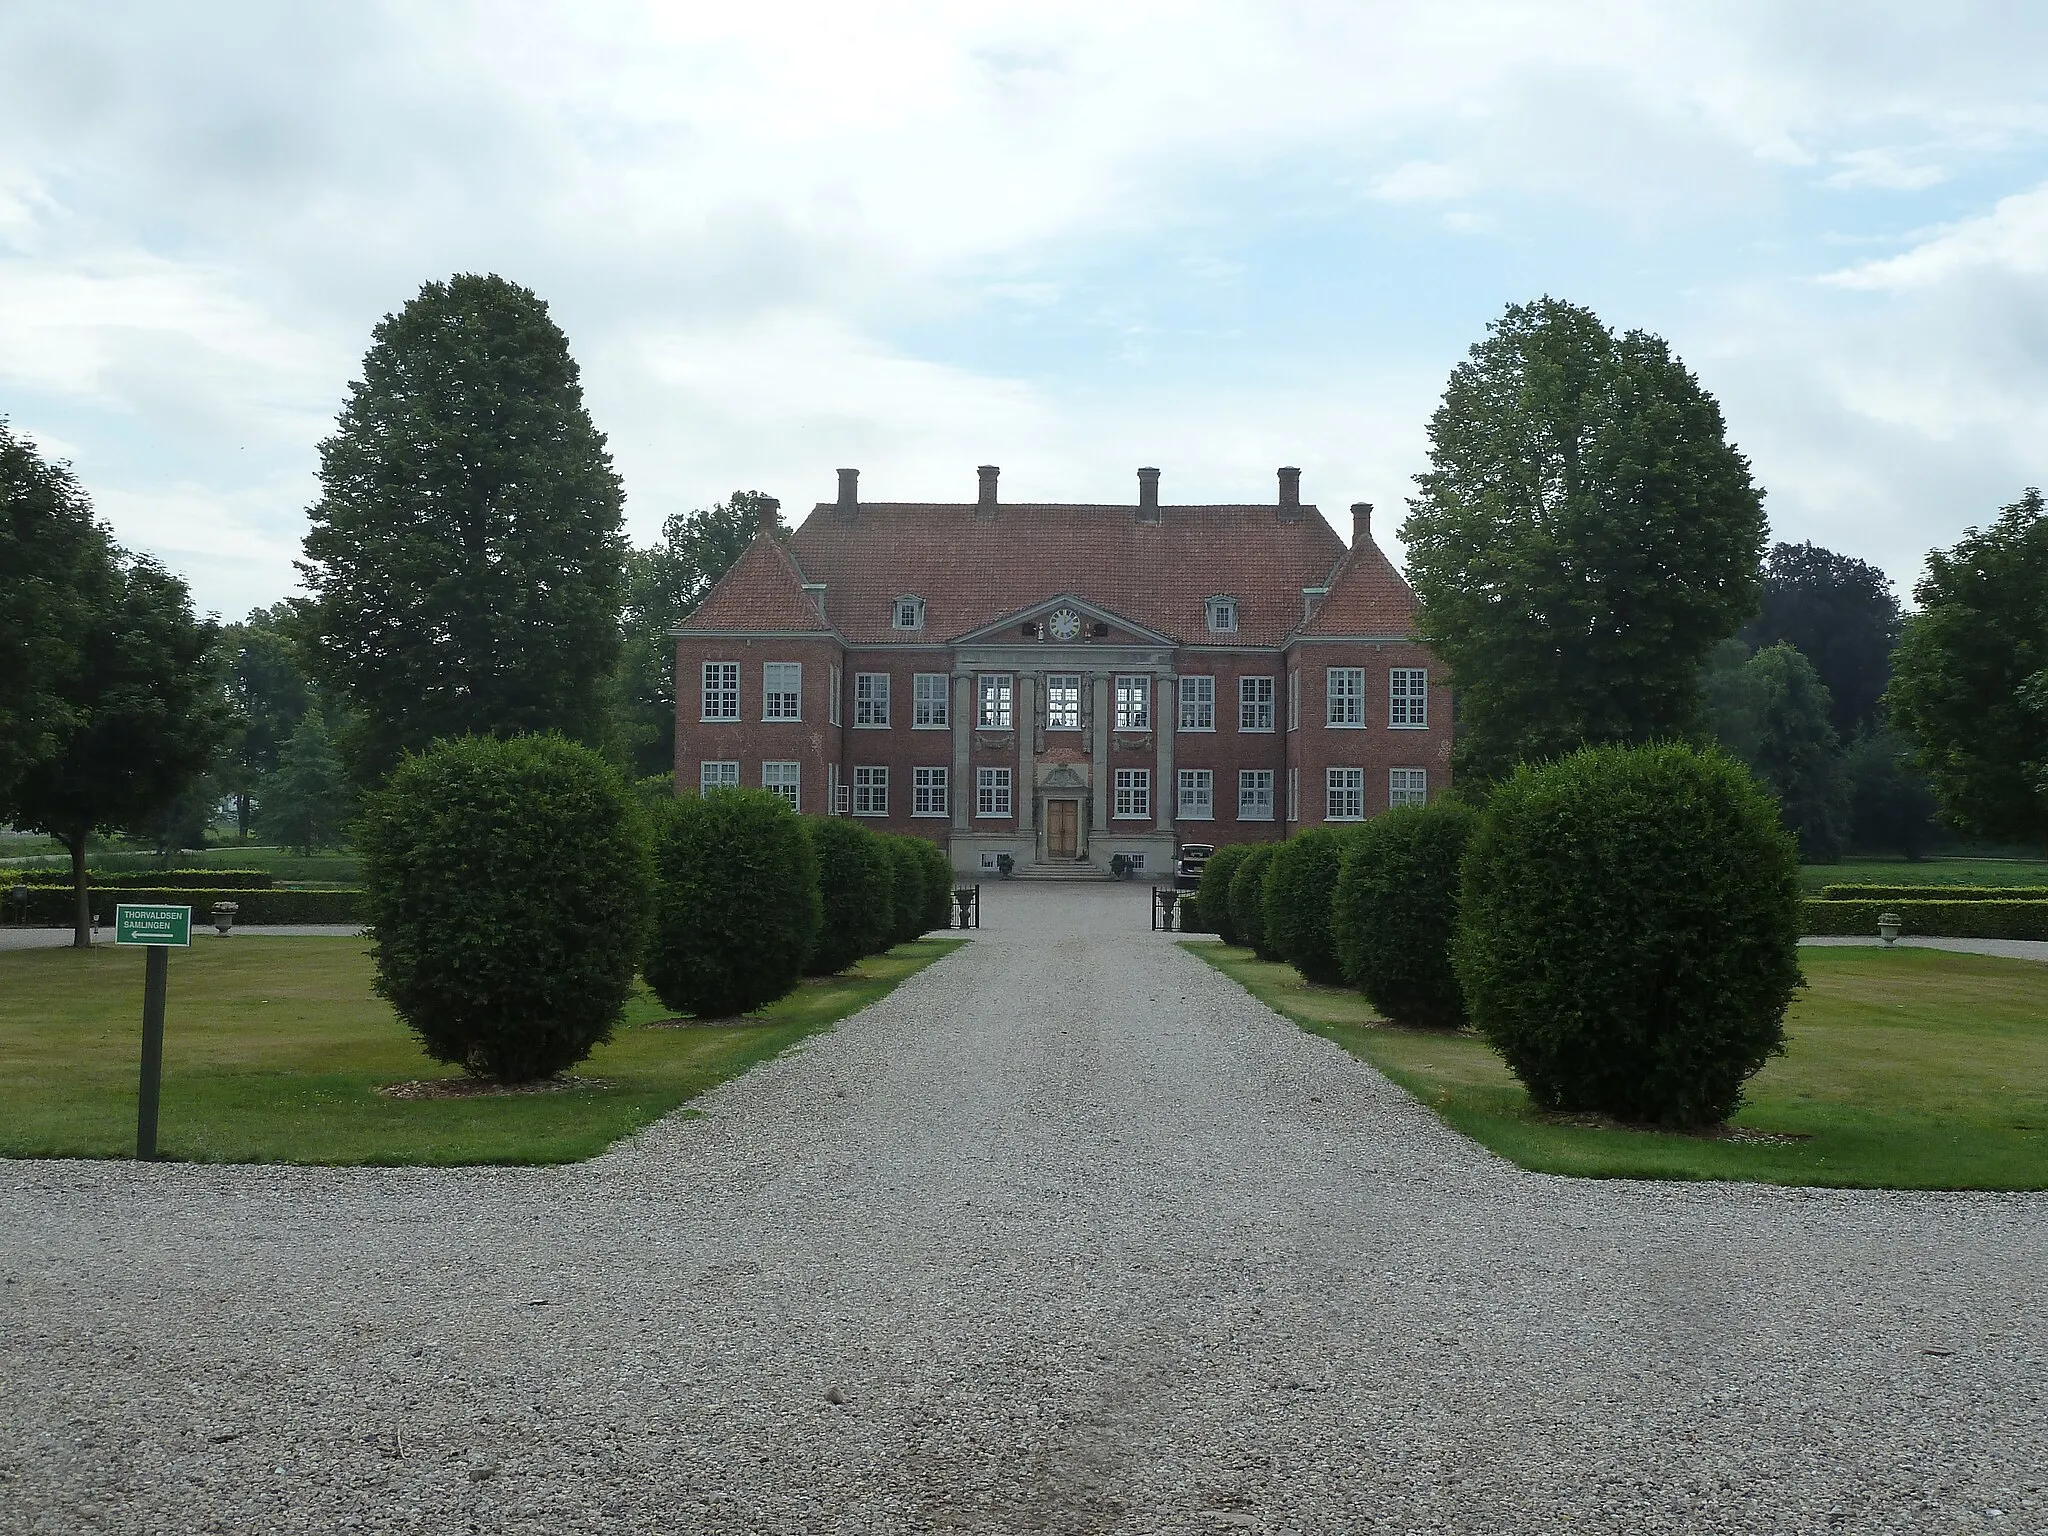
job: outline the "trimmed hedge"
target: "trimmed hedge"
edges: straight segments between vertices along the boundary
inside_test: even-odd
[[[1962,899],[1861,901],[1809,899],[1804,904],[1804,932],[1809,935],[1878,935],[1878,915],[1888,911],[1900,917],[1900,933],[1909,936],[2048,940],[2048,900],[2015,901]]]
[[[1744,1082],[1783,1047],[1785,1010],[1800,979],[1797,952],[1801,907],[1797,853],[1768,794],[1743,765],[1715,751],[1668,745],[1585,749],[1549,764],[1519,768],[1491,797],[1462,864],[1461,921],[1453,960],[1473,1022],[1545,1110],[1603,1113],[1624,1121],[1693,1126],[1720,1123],[1739,1106]]]
[[[1277,957],[1293,965],[1307,981],[1325,985],[1340,985],[1343,979],[1332,937],[1332,910],[1346,842],[1334,828],[1314,827],[1302,830],[1275,847],[1265,879],[1263,921],[1267,944]]]
[[[258,891],[272,889],[277,881],[274,873],[258,870],[204,869],[198,870],[136,871],[88,871],[88,882],[92,889],[131,888],[242,891]],[[58,885],[68,891],[71,887],[69,871],[40,869],[26,872],[20,882],[32,887]],[[0,888],[6,887],[5,873],[0,871]]]
[[[654,810],[654,921],[642,969],[648,984],[665,1007],[707,1019],[752,1012],[796,988],[822,921],[817,857],[800,819],[782,796],[766,790],[733,788],[697,795],[672,796]]]
[[[1821,897],[1828,900],[1865,901],[1941,901],[2048,902],[2048,885],[2012,887],[1985,887],[1934,885],[1898,886],[1843,884],[1833,884],[1822,887]]]
[[[1235,924],[1230,913],[1230,883],[1237,867],[1252,845],[1246,844],[1231,844],[1217,848],[1206,862],[1194,898],[1203,930],[1217,933],[1225,944],[1238,943]]]
[[[103,888],[95,884],[88,893],[92,912],[110,920],[116,903],[190,905],[193,924],[211,926],[211,908],[217,900],[237,903],[236,926],[328,925],[359,925],[369,922],[366,895],[361,890],[319,891],[205,889],[180,886]],[[28,925],[69,927],[73,919],[73,891],[68,887],[31,887],[27,916]],[[0,886],[0,911],[10,925],[20,910]]]
[[[1229,907],[1237,942],[1252,949],[1260,960],[1272,961],[1277,958],[1271,949],[1264,927],[1266,873],[1271,865],[1276,844],[1262,843],[1249,848],[1231,875]]]
[[[557,1074],[577,1064],[609,1037],[637,980],[652,902],[652,859],[646,817],[617,770],[593,751],[555,735],[439,740],[423,754],[409,755],[369,802],[359,847],[375,936],[376,987],[418,1037],[429,1056],[480,1076],[518,1083]]]
[[[849,819],[834,816],[804,818],[818,860],[823,912],[819,935],[805,968],[808,975],[833,975],[887,946],[891,905],[892,869],[878,839],[869,829]]]
[[[948,853],[936,844],[914,836],[911,841],[919,848],[925,874],[925,894],[924,931],[947,930],[952,925],[955,906],[952,896],[954,888],[954,873]]]
[[[928,870],[919,848],[924,840],[901,835],[889,835],[883,840],[892,868],[892,930],[886,947],[915,940],[925,931],[929,896]]]
[[[1422,805],[1395,807],[1360,826],[1346,848],[1333,906],[1332,929],[1343,979],[1361,991],[1385,1019],[1413,1027],[1459,1029],[1466,1023],[1465,1001],[1450,958],[1460,910],[1460,864],[1478,818],[1469,806],[1448,799]]]

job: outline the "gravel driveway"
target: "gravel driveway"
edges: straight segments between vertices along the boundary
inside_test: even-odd
[[[2048,1529],[2048,1200],[1565,1181],[1517,1172],[1453,1135],[1363,1065],[1281,1020],[1146,926],[1143,889],[1000,885],[978,940],[866,1012],[591,1163],[561,1170],[339,1170],[0,1162],[0,1529],[11,1531],[830,1532],[2031,1532]]]

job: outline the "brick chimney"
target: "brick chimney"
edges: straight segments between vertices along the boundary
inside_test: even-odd
[[[999,467],[991,465],[978,466],[979,490],[976,512],[977,516],[994,516],[998,507],[997,490]]]
[[[759,504],[759,526],[762,533],[773,535],[779,527],[779,499],[772,498],[762,498]]]
[[[1355,550],[1371,543],[1371,514],[1374,506],[1368,502],[1359,502],[1351,504],[1353,523],[1352,548]]]
[[[1162,519],[1159,497],[1160,470],[1155,467],[1142,467],[1137,470],[1139,485],[1139,496],[1137,520],[1142,523],[1160,523]]]
[[[859,472],[857,468],[841,468],[837,470],[838,480],[838,492],[836,511],[839,516],[850,518],[858,512],[858,482]]]
[[[1300,486],[1301,469],[1294,467],[1283,467],[1278,470],[1279,496],[1279,517],[1281,521],[1297,521],[1301,515]]]

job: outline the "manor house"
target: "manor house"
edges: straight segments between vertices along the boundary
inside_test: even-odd
[[[1106,867],[1121,852],[1152,878],[1171,871],[1178,842],[1225,843],[1279,838],[1304,825],[1355,823],[1393,805],[1422,802],[1448,784],[1452,705],[1439,662],[1412,637],[1414,595],[1371,538],[1369,504],[1355,504],[1349,547],[1299,492],[1299,470],[1281,468],[1275,504],[1163,505],[1157,469],[1139,469],[1136,504],[1003,503],[995,467],[982,467],[976,501],[932,504],[860,501],[857,470],[841,469],[837,501],[818,504],[785,542],[770,509],[754,542],[677,631],[676,771],[679,787],[762,786],[785,795],[801,813],[850,815],[947,846],[959,872],[990,870],[1008,852],[1018,866]]]

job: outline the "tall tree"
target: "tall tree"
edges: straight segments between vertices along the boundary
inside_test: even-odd
[[[675,644],[669,633],[705,596],[759,532],[761,505],[769,499],[764,492],[739,490],[723,503],[666,518],[659,543],[629,552],[626,558],[618,695],[620,714],[618,735],[637,776],[672,776],[674,768]]]
[[[263,832],[288,851],[305,855],[342,844],[357,807],[340,759],[333,746],[323,713],[316,707],[306,711],[280,750],[278,767],[264,779],[259,811]]]
[[[1562,754],[1579,746],[1693,734],[1699,721],[1698,672],[1711,649],[1756,610],[1766,519],[1745,458],[1728,443],[1718,405],[1661,339],[1642,330],[1615,335],[1588,309],[1546,298],[1509,308],[1455,370],[1430,425],[1431,459],[1403,529],[1423,635],[1451,666],[1461,705],[1460,765],[1480,779],[1497,779],[1520,761]]]
[[[1890,655],[1900,634],[1901,609],[1889,578],[1876,566],[1808,543],[1774,545],[1762,574],[1762,611],[1742,629],[1742,638],[1755,649],[1786,641],[1799,649],[1812,664],[1833,699],[1832,722],[1839,738],[1845,742],[1867,727],[1876,728],[1878,704],[1890,676]]]
[[[1814,666],[1798,648],[1782,642],[1760,650],[1743,665],[1754,681],[1759,713],[1750,765],[1779,801],[1781,821],[1797,840],[1802,862],[1829,863],[1839,860],[1848,834],[1850,790],[1837,737],[1831,723],[1832,701]]]
[[[250,834],[260,784],[278,768],[280,750],[310,706],[311,691],[301,663],[297,635],[298,619],[289,600],[253,610],[243,622],[225,627],[221,643],[232,658],[228,689],[243,723],[225,755],[222,778],[235,799],[238,835],[245,840]]]
[[[2039,489],[2030,488],[1986,530],[1969,529],[1953,549],[1929,552],[1926,574],[1914,590],[1921,611],[1906,620],[1886,698],[1893,725],[1912,739],[1946,822],[1979,835],[2038,843],[2048,839],[2048,512]]]
[[[28,769],[58,750],[63,732],[75,717],[66,696],[83,664],[82,648],[92,617],[88,594],[105,579],[112,547],[68,465],[45,462],[30,442],[14,435],[0,418],[0,806]]]
[[[600,434],[590,421],[566,339],[536,294],[498,277],[466,274],[427,284],[404,309],[381,322],[332,435],[320,445],[322,499],[313,507],[301,569],[311,594],[308,666],[314,677],[352,707],[341,747],[360,784],[379,781],[405,752],[446,736],[554,731],[593,745],[605,740],[619,639],[623,493]]]
[[[80,666],[67,695],[73,718],[60,733],[56,752],[25,774],[12,798],[16,822],[59,839],[70,853],[74,891],[74,945],[90,945],[86,858],[89,836],[135,827],[169,808],[212,763],[236,724],[221,684],[217,623],[195,618],[185,584],[151,560],[114,551],[103,576],[84,593],[92,609]]]
[[[1911,743],[1887,728],[1862,733],[1849,747],[1843,760],[1851,791],[1851,843],[1861,852],[1896,853],[1910,860],[1919,860],[1935,840],[1937,804],[1924,778],[1913,765]]]

